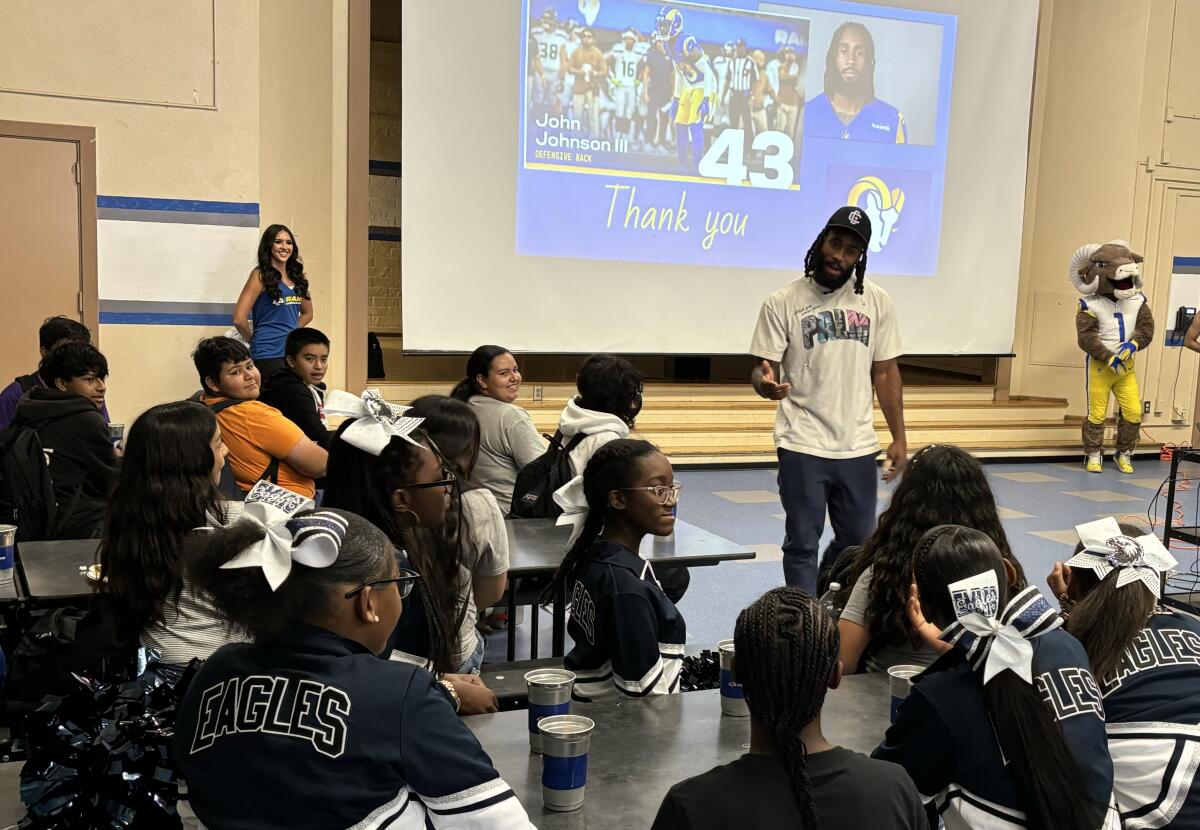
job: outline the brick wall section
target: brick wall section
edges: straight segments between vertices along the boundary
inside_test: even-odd
[[[401,162],[401,73],[400,46],[391,43],[373,42],[371,48],[369,151],[372,160]],[[368,327],[377,332],[399,332],[401,328],[400,301],[400,242],[371,240],[369,244],[368,269]],[[369,185],[369,224],[374,226],[400,227],[400,178],[396,177],[372,176]]]

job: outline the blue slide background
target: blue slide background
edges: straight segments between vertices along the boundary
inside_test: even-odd
[[[534,139],[543,132],[527,121],[526,99],[527,37],[520,37],[520,132],[517,191],[516,248],[517,254],[571,258],[799,270],[811,240],[831,212],[846,203],[854,185],[867,175],[904,192],[904,204],[894,231],[881,250],[870,252],[871,272],[932,277],[937,269],[956,29],[954,16],[827,0],[806,0],[795,5],[798,17],[810,9],[844,14],[853,19],[876,17],[941,26],[942,34],[934,144],[927,146],[885,144],[805,136],[797,144],[799,175],[793,189],[780,190],[703,180],[664,156],[662,176],[634,160],[624,161],[619,153],[591,153],[590,165],[601,169],[585,172],[588,162],[573,164],[572,170],[532,168]],[[684,30],[706,44],[744,37],[751,49],[762,48],[771,58],[784,28],[807,34],[806,22],[783,17],[734,15],[678,4],[684,15]],[[602,0],[593,27],[620,30],[632,25],[644,32],[652,32],[659,4],[627,0]],[[560,20],[582,19],[578,0],[529,0],[524,4],[522,22],[525,33],[546,7],[554,7]],[[673,210],[673,220],[661,229],[624,226],[630,196],[643,213],[649,208]],[[805,99],[811,99],[821,88],[826,43],[808,57]],[[709,5],[731,10],[757,11],[754,0],[713,0]],[[723,225],[744,228],[743,234],[708,232]],[[796,48],[804,61],[806,51],[802,44]]]

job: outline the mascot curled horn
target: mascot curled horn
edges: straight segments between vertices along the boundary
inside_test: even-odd
[[[1117,419],[1115,463],[1122,473],[1133,473],[1132,452],[1136,445],[1142,417],[1142,407],[1134,365],[1134,353],[1147,347],[1154,334],[1154,322],[1150,308],[1142,291],[1141,256],[1132,252],[1127,242],[1117,240],[1104,244],[1083,244],[1072,256],[1069,271],[1070,280],[1082,295],[1076,317],[1077,342],[1087,356],[1086,376],[1088,399],[1088,412],[1083,424],[1082,435],[1088,472],[1101,473],[1105,418],[1111,393],[1116,399],[1119,411]]]

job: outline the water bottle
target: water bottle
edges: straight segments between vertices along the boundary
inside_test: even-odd
[[[837,621],[840,617],[847,600],[847,598],[843,593],[841,584],[837,582],[831,582],[827,590],[820,598],[821,607],[833,620]]]
[[[15,536],[18,528],[14,525],[0,524],[0,586],[12,585],[14,581],[15,551]]]

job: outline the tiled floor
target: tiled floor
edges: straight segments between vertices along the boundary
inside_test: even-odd
[[[689,642],[708,645],[731,635],[737,612],[768,589],[783,584],[779,545],[783,536],[783,514],[778,501],[774,469],[685,471],[676,474],[684,486],[678,514],[691,523],[756,549],[758,560],[693,569],[691,586],[679,606],[687,621]],[[986,465],[1010,544],[1032,580],[1041,586],[1055,561],[1068,558],[1077,539],[1073,526],[1107,514],[1149,528],[1148,512],[1169,471],[1168,463],[1139,459],[1135,476],[1122,475],[1109,463],[1102,474],[1089,474],[1079,465],[1056,463]],[[1200,512],[1200,481],[1176,495],[1177,511],[1193,525]],[[504,659],[504,632],[499,632],[488,641],[488,659]],[[1196,565],[1196,552],[1181,549],[1172,551],[1185,571]],[[1165,486],[1151,513],[1156,525],[1161,523],[1165,508]],[[527,623],[520,630],[518,657],[528,655]],[[885,508],[892,486],[881,483],[879,509]],[[549,616],[543,613],[543,656],[548,648]]]

